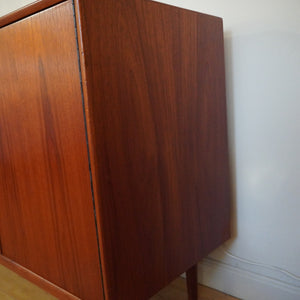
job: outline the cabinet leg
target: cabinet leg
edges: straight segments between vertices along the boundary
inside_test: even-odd
[[[186,271],[186,280],[188,295],[188,300],[197,300],[198,298],[198,291],[197,272],[197,265],[195,265]]]

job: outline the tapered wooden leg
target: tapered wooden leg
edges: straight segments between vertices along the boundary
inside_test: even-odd
[[[188,295],[188,300],[197,300],[198,298],[198,291],[197,286],[198,288],[197,275],[197,265],[195,265],[186,271],[186,280]]]

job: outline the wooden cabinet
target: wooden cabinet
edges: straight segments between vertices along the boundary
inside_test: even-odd
[[[146,0],[59,1],[55,0],[41,0],[0,19],[0,158],[1,162],[0,177],[0,240],[1,262],[49,291],[61,299],[76,299],[141,300],[149,298],[175,278],[190,268],[229,237],[229,180],[222,19]]]

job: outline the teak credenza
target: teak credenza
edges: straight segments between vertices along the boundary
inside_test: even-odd
[[[187,269],[190,299],[195,299],[196,267],[197,262],[229,237],[230,199],[226,115],[223,35],[222,19],[146,0],[77,0],[73,1],[42,0],[0,18],[0,190],[0,262],[49,291],[60,299],[109,300],[146,300]]]

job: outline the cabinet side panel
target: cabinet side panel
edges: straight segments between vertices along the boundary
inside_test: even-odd
[[[229,182],[223,42],[222,19],[144,0],[103,0],[99,1],[79,1],[80,5],[86,68],[89,116],[92,126],[90,133],[94,149],[93,171],[97,185],[98,211],[101,235],[102,260],[104,264],[105,283],[108,299],[146,299],[194,264],[229,237]]]
[[[102,290],[96,230],[91,190],[84,122],[72,2],[68,1],[0,29],[0,76],[1,80],[0,101],[0,188],[1,192],[0,209],[0,231],[3,255],[11,260],[82,299],[102,299]]]

